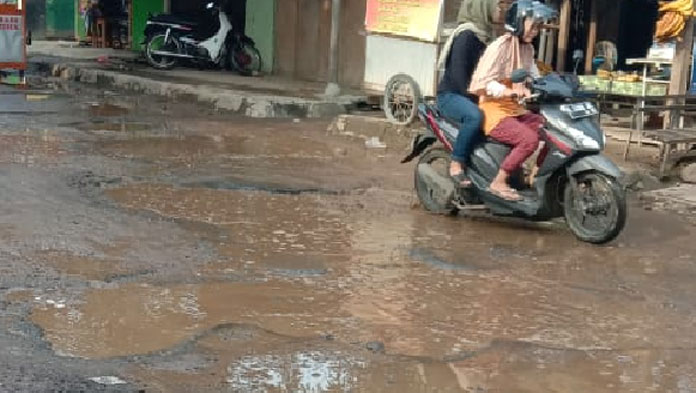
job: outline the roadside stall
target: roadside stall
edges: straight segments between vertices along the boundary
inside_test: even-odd
[[[17,84],[22,86],[26,85],[26,81],[24,73],[27,67],[26,54],[26,13],[23,4],[23,0],[0,0],[0,82],[4,83]]]
[[[367,0],[365,24],[367,33],[364,89],[377,95],[383,95],[382,105],[388,120],[398,124],[409,124],[416,116],[418,104],[426,97],[436,96],[438,78],[437,61],[439,53],[442,32],[444,0]]]

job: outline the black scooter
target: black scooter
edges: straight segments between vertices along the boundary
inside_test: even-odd
[[[510,147],[489,139],[480,143],[473,151],[466,173],[473,184],[467,188],[460,188],[449,175],[450,154],[458,133],[458,125],[443,118],[435,105],[421,104],[419,108],[419,118],[426,126],[426,130],[414,139],[411,153],[401,163],[407,163],[420,156],[415,172],[415,187],[422,205],[429,211],[442,214],[455,214],[460,211],[484,210],[498,216],[511,216],[537,221],[544,221],[563,216],[570,230],[582,241],[598,244],[606,243],[616,238],[624,227],[627,216],[625,189],[619,185],[620,169],[602,153],[606,140],[598,122],[598,111],[593,103],[585,102],[577,95],[577,77],[552,74],[533,81],[523,69],[513,72],[513,83],[527,83],[532,92],[532,98],[525,100],[527,108],[542,115],[547,121],[541,132],[541,140],[547,144],[549,151],[539,170],[532,186],[525,186],[523,170],[511,175],[513,185],[523,198],[520,202],[505,200],[489,192],[488,188],[504,159],[510,151]],[[438,140],[443,146],[432,146]]]
[[[145,53],[148,63],[153,67],[159,69],[170,69],[176,66],[178,62],[184,60],[201,65],[212,65],[218,67],[234,68],[243,75],[254,75],[260,72],[262,65],[261,57],[252,39],[234,30],[229,18],[217,2],[211,2],[206,5],[205,17],[201,20],[194,20],[166,14],[162,14],[155,16],[150,15],[146,23],[145,36]]]

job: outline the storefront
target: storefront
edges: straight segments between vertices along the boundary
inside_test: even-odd
[[[586,75],[580,78],[586,90],[629,96],[663,96],[669,94],[684,94],[686,90],[689,68],[680,65],[689,64],[692,50],[690,43],[686,43],[687,49],[678,51],[679,42],[691,42],[691,38],[684,35],[663,43],[655,43],[656,24],[660,18],[657,0],[584,0],[583,13],[583,28],[579,30],[579,37],[583,38],[581,43],[570,43],[571,50],[580,49],[585,51],[584,65],[578,71]],[[680,58],[676,52],[681,52]]]
[[[130,48],[137,51],[141,49],[140,45],[144,40],[144,32],[148,14],[158,14],[164,12],[167,8],[168,4],[168,0],[106,0],[111,3],[109,8],[119,10],[116,14],[120,14],[118,18],[112,18],[111,23],[118,23],[125,27],[126,44],[124,48]],[[78,5],[75,17],[77,21],[76,32],[77,38],[81,41],[87,41],[85,21],[86,11],[92,0],[78,0]]]

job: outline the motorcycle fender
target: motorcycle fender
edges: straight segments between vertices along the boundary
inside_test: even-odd
[[[437,137],[435,135],[430,129],[426,129],[424,132],[415,136],[412,141],[412,146],[411,153],[407,156],[401,161],[402,164],[407,163],[420,156],[426,149],[437,141]]]
[[[574,176],[581,173],[591,171],[596,171],[618,180],[621,177],[622,173],[618,166],[605,156],[600,154],[596,154],[594,155],[590,155],[584,156],[574,161],[567,169],[569,175]]]

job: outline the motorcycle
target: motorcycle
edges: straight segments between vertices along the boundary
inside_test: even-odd
[[[240,33],[235,32],[227,14],[215,2],[211,2],[206,5],[206,12],[211,21],[216,21],[212,27],[208,24],[168,14],[162,14],[155,16],[150,15],[146,23],[145,38],[145,53],[148,64],[157,69],[170,69],[176,66],[180,60],[187,60],[195,63],[211,65],[218,67],[235,68],[241,75],[254,75],[259,73],[262,67],[261,56],[252,39]]]
[[[407,163],[420,156],[415,172],[415,187],[421,203],[427,211],[442,214],[455,214],[461,211],[485,211],[496,216],[510,216],[535,221],[546,221],[563,216],[571,232],[580,240],[596,244],[603,244],[614,240],[626,225],[627,211],[625,189],[618,183],[622,172],[613,162],[601,153],[606,143],[606,138],[598,123],[599,112],[594,105],[578,96],[577,78],[570,75],[551,74],[533,81],[525,70],[516,70],[512,77],[513,83],[526,83],[532,93],[531,97],[522,100],[527,108],[543,116],[547,122],[540,131],[542,140],[549,149],[531,185],[525,181],[523,168],[510,176],[513,187],[517,188],[522,200],[510,201],[492,194],[488,189],[504,159],[510,151],[510,147],[490,139],[481,142],[475,147],[465,172],[473,185],[462,189],[449,175],[450,155],[458,133],[458,125],[443,117],[434,104],[419,104],[419,118],[426,126],[425,132],[414,137],[411,153],[401,161]],[[439,141],[442,147],[432,145]]]

